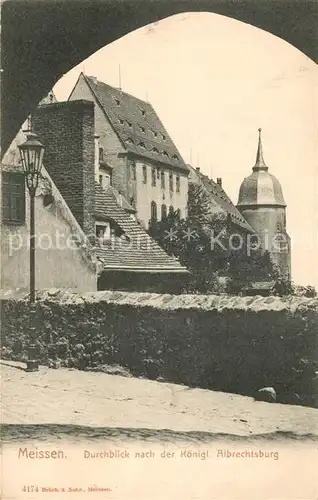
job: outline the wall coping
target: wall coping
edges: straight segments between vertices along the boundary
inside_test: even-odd
[[[159,310],[173,311],[178,310],[189,310],[222,312],[229,311],[242,311],[251,312],[274,311],[288,311],[292,313],[299,311],[310,310],[318,313],[318,297],[312,298],[293,296],[280,297],[274,296],[265,297],[259,296],[247,297],[223,295],[189,295],[191,294],[177,295],[116,291],[108,291],[88,292],[83,294],[79,294],[66,289],[52,289],[37,292],[37,302],[44,303],[58,303],[68,305],[74,305],[100,303],[136,307],[141,308],[148,307]],[[0,300],[12,300],[23,301],[27,299],[27,295],[22,292],[17,293],[13,292],[0,293]]]

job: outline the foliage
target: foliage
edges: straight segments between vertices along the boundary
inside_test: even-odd
[[[231,249],[231,241],[235,245],[233,236],[237,233],[237,229],[225,212],[215,210],[207,193],[201,185],[189,184],[188,201],[188,216],[186,220],[180,220],[177,213],[171,214],[161,221],[150,222],[149,233],[168,254],[176,256],[180,261],[191,273],[191,278],[185,292],[210,293],[222,293],[226,291],[236,293],[241,290],[242,286],[258,280],[267,280],[276,279],[276,274],[268,253],[262,254],[261,250],[252,250],[248,253],[247,234],[236,234],[240,248]],[[221,282],[221,278],[226,278],[228,283],[225,287]]]
[[[113,373],[130,374],[155,379],[160,378],[172,382],[249,395],[263,386],[273,386],[278,394],[278,402],[292,402],[293,394],[299,394],[301,404],[315,405],[314,371],[318,360],[315,348],[317,340],[318,301],[308,308],[288,306],[288,302],[281,308],[281,299],[272,297],[273,306],[268,308],[268,298],[256,312],[255,307],[240,309],[236,308],[232,298],[223,297],[218,299],[222,304],[221,310],[204,308],[167,310],[156,307],[133,306],[95,301],[82,304],[59,303],[55,301],[40,302],[36,303],[36,318],[35,325],[39,359],[41,363],[54,368],[62,366],[84,370],[100,370],[109,372],[111,364]],[[2,350],[5,358],[20,361],[26,361],[29,341],[28,319],[30,305],[26,302],[7,301],[2,303]]]
[[[275,282],[278,278],[278,274],[273,264],[269,253],[267,252],[262,253],[261,249],[256,249],[250,252],[249,256],[245,246],[240,251],[234,250],[230,253],[229,258],[228,274],[229,278],[228,285],[228,291],[231,293],[239,293],[243,286],[250,286],[252,283],[265,281],[266,282]]]
[[[297,296],[301,296],[309,298],[313,298],[317,296],[317,293],[315,287],[310,285],[305,286],[293,285],[292,286],[293,290],[293,294]]]

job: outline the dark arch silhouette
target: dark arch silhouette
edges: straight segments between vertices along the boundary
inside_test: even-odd
[[[61,76],[97,50],[130,32],[143,26],[178,13],[193,12],[209,12],[224,15],[260,28],[280,37],[296,47],[313,60],[317,61],[318,47],[318,5],[317,0],[168,0],[7,0],[2,5],[1,57],[2,61],[1,86],[1,104],[2,156],[28,114],[33,110],[44,95],[48,93]]]

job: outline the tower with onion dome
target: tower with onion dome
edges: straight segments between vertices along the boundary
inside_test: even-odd
[[[261,247],[264,251],[268,250],[274,263],[282,278],[288,281],[291,281],[291,249],[290,238],[286,229],[286,205],[281,186],[277,178],[270,174],[264,160],[262,143],[261,128],[259,132],[258,146],[255,164],[250,175],[244,179],[240,187],[237,207],[245,219],[260,237]]]

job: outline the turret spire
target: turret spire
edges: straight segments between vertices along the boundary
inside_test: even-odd
[[[262,130],[260,127],[258,130],[259,133],[258,146],[256,158],[256,162],[253,168],[253,171],[266,170],[268,170],[268,168],[265,163],[263,155],[262,139],[261,134]]]

